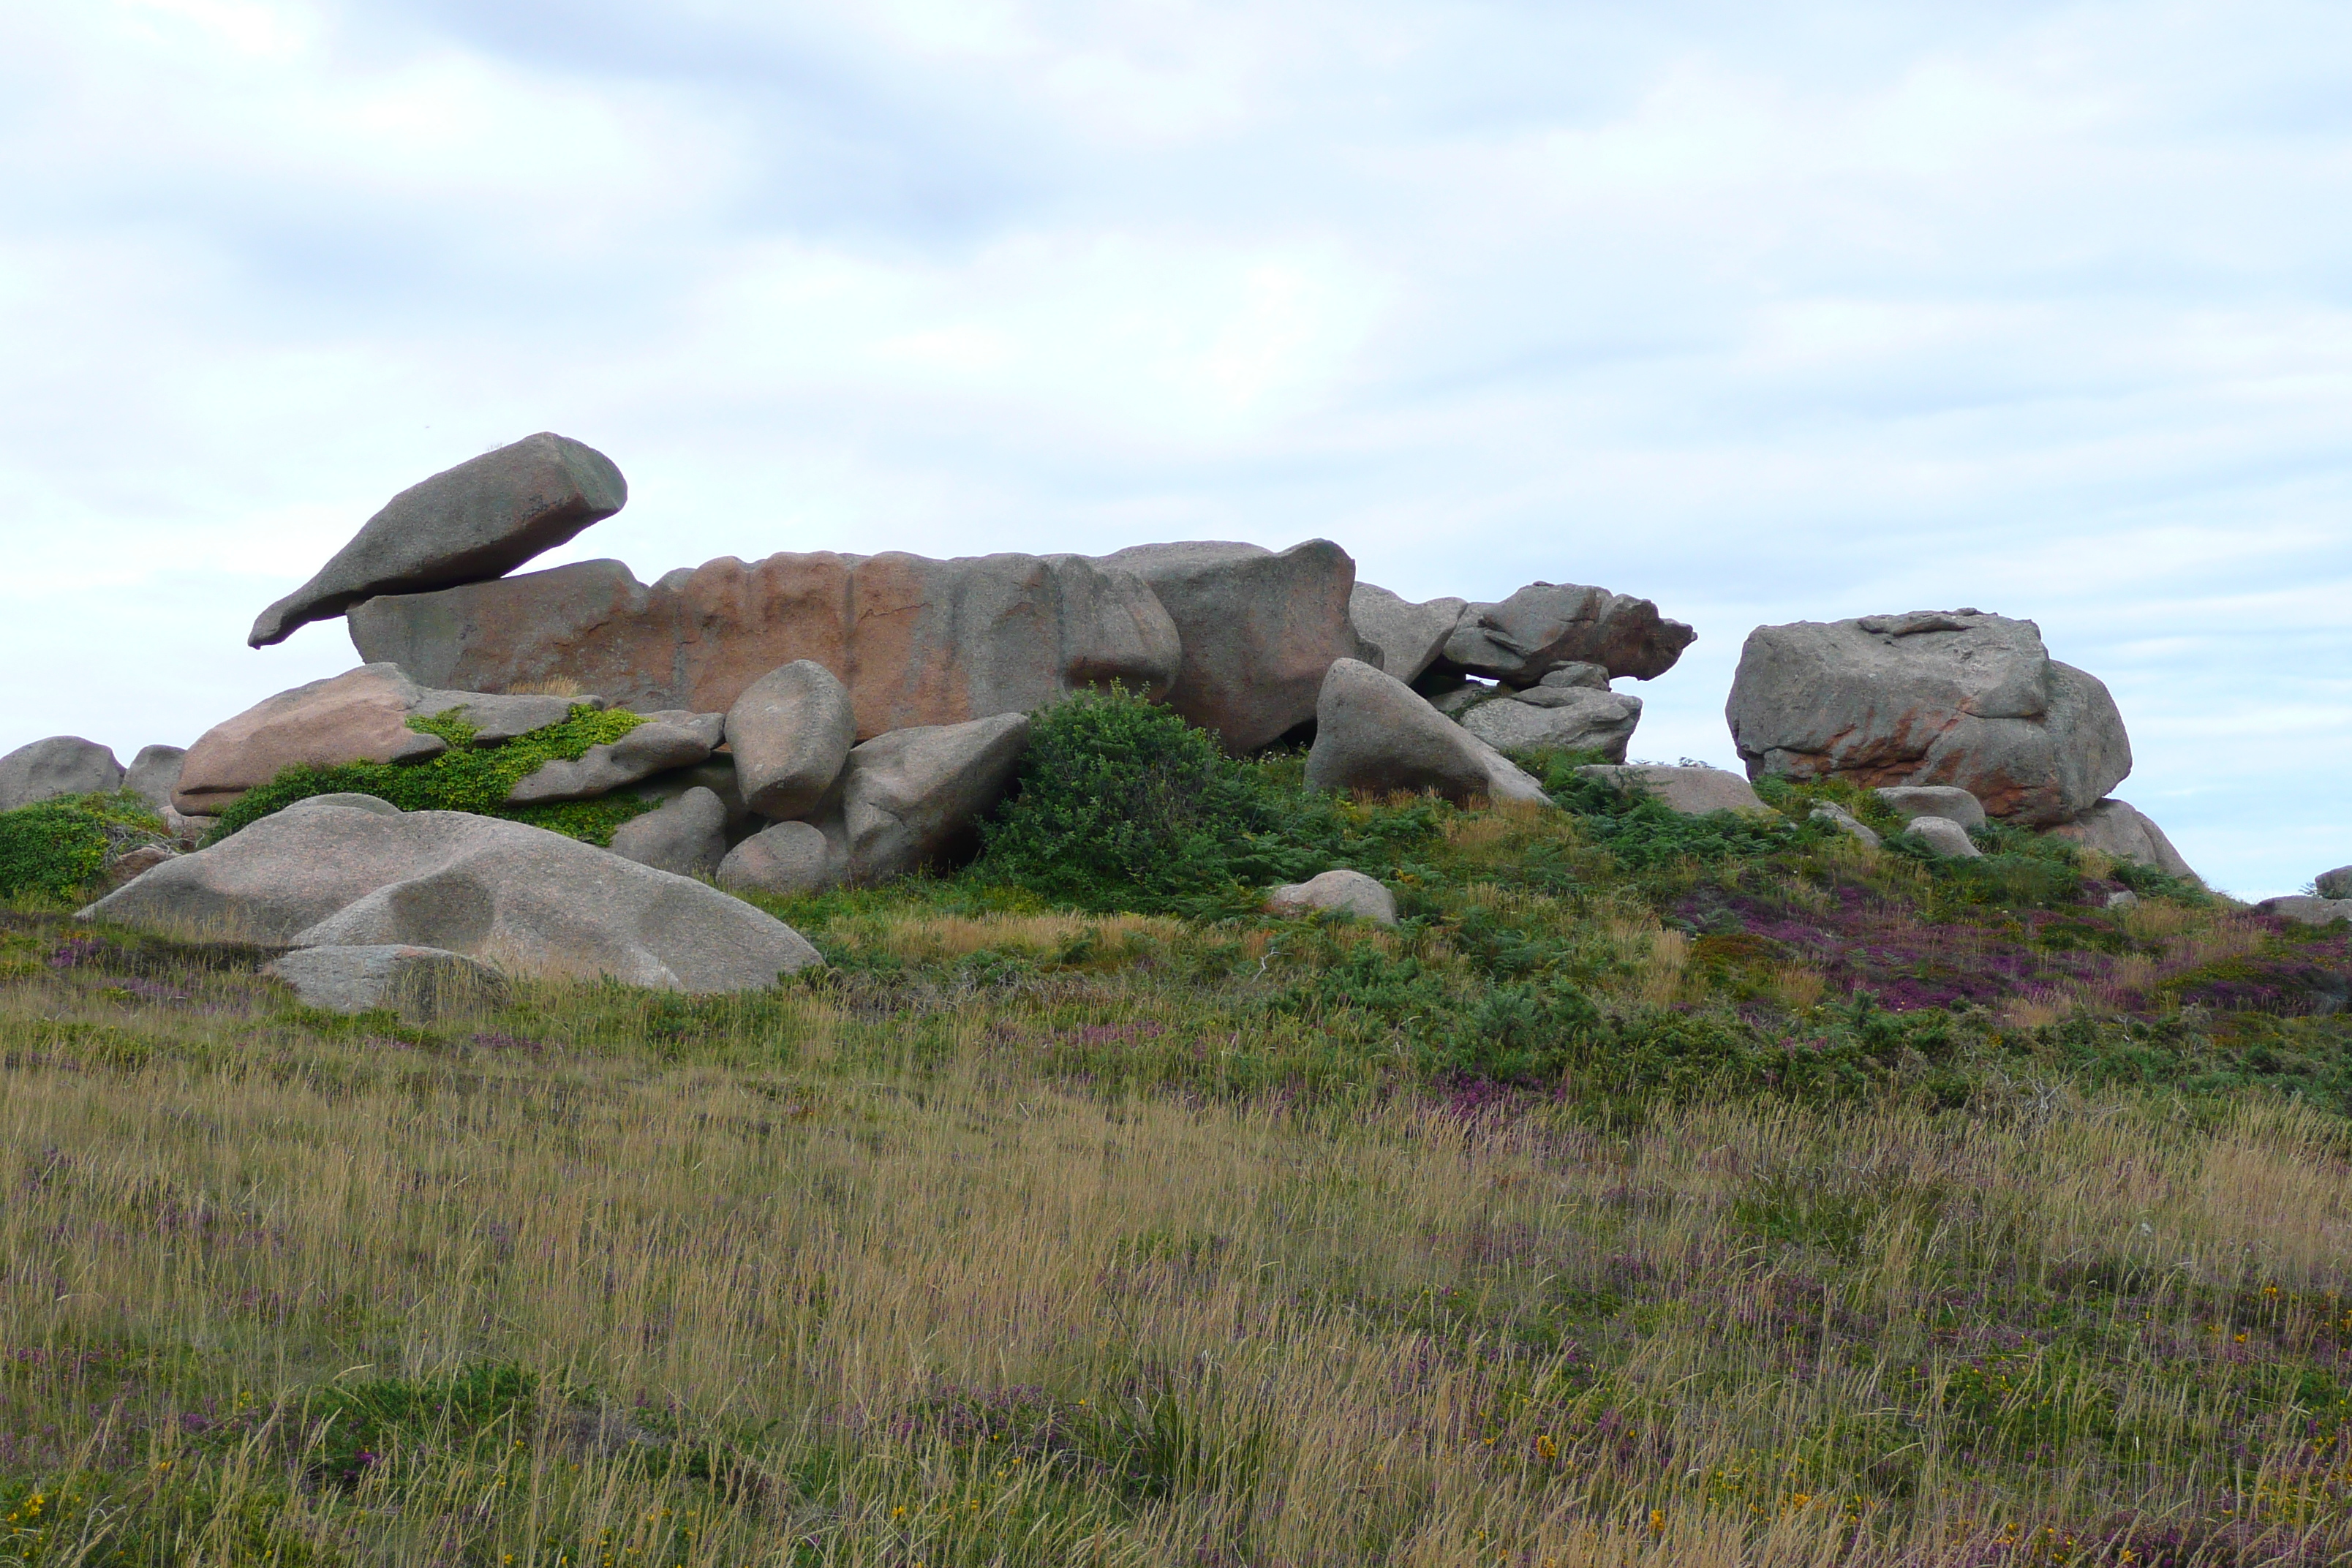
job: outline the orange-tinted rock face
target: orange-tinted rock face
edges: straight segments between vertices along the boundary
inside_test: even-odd
[[[617,561],[586,563],[433,593],[377,597],[350,611],[353,641],[366,658],[395,662],[424,685],[487,692],[562,679],[629,707],[724,711],[761,676],[800,658],[820,663],[849,687],[860,740],[894,730],[1031,710],[1077,686],[1119,679],[1130,688],[1160,694],[1176,679],[1180,657],[1176,627],[1151,592],[1135,575],[1078,558],[1007,554],[940,561],[894,552],[871,557],[783,552],[750,563],[727,556],[643,585]]]
[[[446,742],[406,727],[419,689],[397,668],[372,664],[274,696],[209,731],[186,753],[172,796],[176,808],[190,815],[215,814],[247,790],[268,782],[283,768],[296,765],[331,766],[358,762],[385,762],[430,756],[446,748]]]

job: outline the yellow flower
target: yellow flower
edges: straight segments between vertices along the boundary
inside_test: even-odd
[[[1662,1536],[1665,1521],[1664,1511],[1654,1508],[1649,1513],[1649,1522],[1650,1530],[1654,1537]]]

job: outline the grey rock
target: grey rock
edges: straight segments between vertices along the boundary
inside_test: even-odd
[[[1344,913],[1372,923],[1393,927],[1399,921],[1394,895],[1376,879],[1352,869],[1336,868],[1318,875],[1303,883],[1280,886],[1271,889],[1264,906],[1269,912],[1286,913],[1320,910]]]
[[[122,786],[144,798],[160,815],[173,814],[173,791],[176,785],[186,752],[184,748],[154,743],[142,748],[124,775]]]
[[[706,789],[717,796],[725,809],[727,837],[730,845],[767,826],[767,822],[751,812],[741,795],[732,758],[720,753],[698,763],[656,774],[628,788],[641,798],[663,801],[674,800],[692,789]]]
[[[1490,684],[1468,683],[1425,699],[1433,708],[1457,721],[1475,707],[1488,701],[1507,699],[1513,695],[1510,689]]]
[[[2320,874],[2314,881],[2318,896],[2332,900],[2352,899],[2352,865],[2337,868]]]
[[[723,859],[716,875],[721,887],[782,897],[814,892],[841,882],[846,876],[845,850],[814,824],[790,820],[769,826],[736,843]]]
[[[277,815],[299,814],[334,809],[358,810],[379,816],[401,816],[401,808],[381,797],[356,792],[338,792],[303,798],[281,809]]]
[[[1925,842],[1938,855],[1956,858],[1978,858],[1982,852],[1970,837],[1966,827],[1953,819],[1931,816],[1920,816],[1909,819],[1906,829]]]
[[[2083,847],[2192,881],[2201,881],[2157,824],[2126,802],[2113,798],[2102,801],[2073,821],[2049,830],[2050,836],[2066,839]]]
[[[748,688],[724,716],[725,741],[733,757],[739,789],[751,812],[777,821],[801,818],[816,808],[843,769],[856,738],[856,719],[848,689],[823,665],[803,658],[772,670]]]
[[[1465,729],[1498,749],[1598,750],[1612,762],[1622,762],[1641,716],[1641,699],[1604,690],[1537,688],[1507,700],[1484,702],[1469,709],[1459,721]]]
[[[1577,769],[1580,775],[1603,781],[1622,789],[1642,792],[1683,815],[1706,815],[1718,810],[1769,811],[1747,780],[1728,772],[1704,766],[1674,766],[1659,764],[1592,764]]]
[[[501,576],[620,510],[626,500],[625,480],[608,458],[578,441],[542,432],[457,465],[398,493],[305,584],[262,613],[247,639],[256,647],[280,642],[300,625],[341,614],[352,605],[377,595],[436,590]]]
[[[1133,547],[1099,559],[1100,565],[1130,573],[1142,581],[1164,605],[1179,634],[1182,658],[1165,701],[1191,722],[1216,732],[1226,750],[1238,755],[1261,748],[1315,716],[1323,677],[1337,658],[1360,658],[1369,651],[1349,617],[1355,563],[1337,544],[1317,539],[1277,553],[1252,544],[1223,542],[1166,543]]]
[[[1525,586],[1500,603],[1470,605],[1442,651],[1446,666],[1495,678],[1515,686],[1532,686],[1551,670],[1571,663],[1600,664],[1612,676],[1650,679],[1672,668],[1696,635],[1689,626],[1661,617],[1654,602],[1591,586],[1539,583]]]
[[[614,831],[610,843],[611,852],[625,858],[680,876],[701,877],[714,875],[727,851],[728,809],[718,795],[706,787],[690,788],[655,810],[628,820]]]
[[[1969,610],[1759,627],[1748,637],[1727,707],[1727,720],[1750,776],[1843,777],[1866,786],[1942,784],[1964,788],[1991,816],[2037,826],[2053,826],[2087,811],[2130,770],[2130,748],[2120,716],[2105,687],[2084,672],[2051,659],[2034,624]]]
[[[593,798],[669,771],[702,763],[710,756],[723,730],[724,716],[659,712],[645,715],[646,721],[616,741],[590,747],[578,760],[551,759],[516,783],[508,795],[509,804],[526,805]]]
[[[1825,822],[1870,848],[1879,848],[1882,843],[1880,835],[1836,805],[1822,802],[1810,813],[1811,819]]]
[[[450,1013],[478,1010],[504,1004],[509,993],[506,980],[496,969],[465,955],[435,948],[405,943],[295,949],[263,967],[263,973],[289,984],[304,1005],[349,1015],[379,1009],[394,1011],[408,1022],[429,1022]]]
[[[395,813],[309,803],[271,815],[211,847],[163,863],[82,911],[81,915],[176,934],[299,947],[415,945],[463,953],[511,972],[615,979],[637,985],[698,992],[757,989],[819,960],[814,949],[788,926],[712,888],[521,823],[453,812]]]
[[[565,721],[575,705],[600,710],[605,706],[602,698],[592,696],[502,695],[420,689],[411,706],[411,713],[432,718],[449,712],[473,727],[473,745],[502,744],[530,731]]]
[[[838,844],[845,879],[862,886],[953,858],[977,844],[977,822],[1002,800],[1012,785],[1031,731],[1027,715],[1005,714],[954,725],[910,727],[865,742],[852,751],[840,780],[838,816],[823,825],[828,838]]]
[[[39,740],[0,756],[0,810],[10,810],[61,795],[110,792],[121,788],[124,772],[110,749],[79,737],[60,735]]]
[[[1388,589],[1360,582],[1352,589],[1349,603],[1349,618],[1360,640],[1378,656],[1369,659],[1383,671],[1411,685],[1437,659],[1468,605],[1464,599],[1446,597],[1421,603],[1409,602]]]
[[[2306,925],[2325,926],[2340,920],[2352,920],[2352,900],[2337,900],[2295,895],[2263,900],[2255,906],[2257,912],[2277,916]]]
[[[1605,666],[1585,662],[1570,662],[1553,668],[1542,677],[1534,689],[1609,689],[1611,676]]]
[[[2137,907],[2140,901],[2138,896],[2128,889],[2119,889],[2108,894],[2104,901],[2104,908],[2110,910],[2127,910]]]
[[[1965,829],[1986,826],[1989,818],[1981,804],[1965,789],[1946,785],[1883,786],[1874,792],[1878,799],[1906,821],[1924,816],[1940,816],[1960,824]]]
[[[1310,789],[1334,793],[1431,791],[1463,805],[1480,800],[1548,803],[1540,784],[1472,732],[1444,717],[1402,682],[1359,659],[1335,660],[1325,676],[1316,710],[1317,736],[1307,760],[1305,781]]]

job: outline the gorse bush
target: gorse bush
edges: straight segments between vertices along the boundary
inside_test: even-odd
[[[142,798],[128,792],[58,797],[0,814],[0,898],[30,893],[70,900],[93,890],[114,844],[162,835],[163,825]]]
[[[326,794],[354,793],[375,795],[405,811],[441,810],[467,812],[525,822],[602,846],[621,824],[657,805],[624,791],[589,801],[513,806],[505,803],[515,784],[551,760],[577,761],[593,746],[614,742],[645,721],[627,710],[599,710],[575,704],[565,720],[495,746],[473,746],[473,729],[456,710],[409,720],[409,728],[448,741],[449,750],[422,762],[290,767],[240,797],[222,816],[205,842],[216,841],[298,801]]]

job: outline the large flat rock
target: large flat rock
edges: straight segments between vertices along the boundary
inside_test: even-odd
[[[873,556],[782,552],[751,563],[728,556],[641,584],[622,562],[593,561],[426,594],[382,595],[354,606],[348,619],[362,658],[396,664],[426,685],[482,692],[567,679],[630,708],[726,712],[762,676],[800,659],[814,660],[848,687],[858,737],[1035,709],[1078,687],[1118,679],[1137,691],[1162,693],[1175,679],[1182,651],[1174,623],[1137,576],[1076,556],[996,555],[940,561],[896,552]]]
[[[575,440],[545,431],[459,464],[396,494],[305,584],[262,613],[247,639],[256,647],[280,642],[300,625],[342,614],[350,605],[374,595],[430,590],[499,577],[620,510],[626,500],[625,480],[608,457]]]
[[[1460,804],[1493,801],[1547,803],[1541,785],[1487,743],[1437,710],[1402,682],[1361,659],[1336,660],[1326,673],[1316,710],[1317,735],[1307,762],[1307,787],[1326,792],[1432,792]]]
[[[700,993],[756,989],[820,960],[811,945],[784,923],[712,888],[528,825],[457,812],[391,813],[320,799],[299,804],[252,825],[214,847],[164,862],[82,911],[82,918],[111,921],[186,937],[239,940],[299,948],[430,947],[480,961],[507,973],[612,978],[637,985]]]

